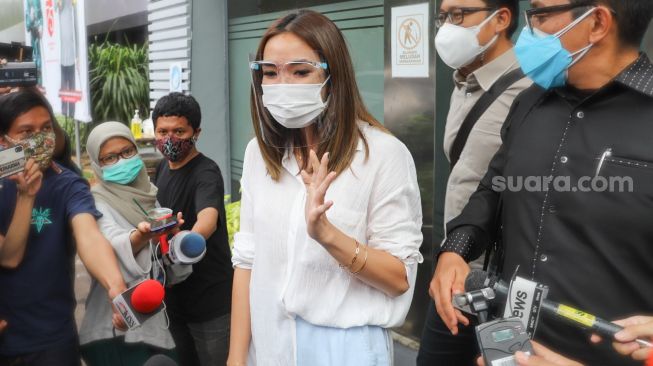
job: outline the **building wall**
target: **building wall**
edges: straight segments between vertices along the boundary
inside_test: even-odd
[[[25,28],[23,4],[23,0],[2,0],[0,3],[0,43],[25,42]]]
[[[202,109],[202,133],[199,140],[199,150],[215,161],[220,167],[225,185],[225,194],[232,192],[230,176],[230,152],[229,95],[229,74],[227,38],[227,29],[228,25],[226,0],[192,0],[192,23],[191,90],[192,94],[198,101]]]
[[[91,35],[107,33],[113,31],[143,26],[147,26],[147,8],[148,0],[86,0],[85,4],[86,18],[86,23],[89,28],[87,34]]]

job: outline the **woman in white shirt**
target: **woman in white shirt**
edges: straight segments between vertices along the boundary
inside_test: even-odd
[[[319,13],[303,10],[278,19],[267,31],[260,42],[255,61],[250,62],[253,83],[252,114],[256,136],[247,146],[243,170],[240,232],[236,234],[233,261],[235,268],[230,353],[227,365],[311,365],[391,365],[393,345],[386,329],[402,324],[410,306],[420,256],[422,214],[414,162],[407,148],[372,117],[364,105],[356,84],[352,64],[343,35],[333,22]]]
[[[125,283],[130,287],[143,280],[150,278],[152,271],[156,271],[150,240],[155,239],[168,232],[155,233],[150,231],[146,216],[134,201],[147,210],[157,207],[156,197],[157,188],[151,184],[143,162],[140,157],[133,137],[128,127],[119,122],[104,122],[92,130],[87,141],[87,150],[93,169],[98,181],[92,188],[97,208],[104,215],[97,221],[101,231],[111,244],[117,257]],[[175,357],[174,350],[175,344],[167,328],[167,323],[162,311],[143,323],[141,327],[116,334],[111,325],[112,310],[105,290],[93,279],[86,303],[86,312],[80,330],[81,355],[88,366],[143,365],[152,355],[165,354]],[[183,223],[179,214],[177,219]]]

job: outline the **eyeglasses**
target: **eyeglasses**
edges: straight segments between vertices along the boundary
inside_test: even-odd
[[[305,61],[293,61],[280,64],[270,61],[254,61],[250,62],[250,68],[253,72],[257,73],[263,82],[269,82],[276,83],[282,81],[287,81],[293,83],[305,83],[311,80],[319,74],[320,70],[328,71],[328,66],[326,62]]]
[[[105,166],[116,164],[120,159],[120,158],[124,159],[128,159],[134,157],[137,153],[137,148],[131,146],[124,149],[117,154],[116,153],[112,153],[98,159],[101,163]]]
[[[590,0],[586,1],[573,4],[568,4],[553,6],[534,8],[525,10],[526,23],[532,33],[533,29],[539,27],[546,21],[548,17],[555,13],[560,13],[570,11],[578,8],[585,7],[589,7],[594,5],[596,1]]]
[[[437,28],[441,27],[447,22],[448,22],[454,25],[459,25],[463,23],[465,15],[479,12],[484,11],[491,11],[496,10],[495,8],[485,7],[463,7],[459,8],[451,8],[448,12],[442,11],[438,14],[435,23]]]

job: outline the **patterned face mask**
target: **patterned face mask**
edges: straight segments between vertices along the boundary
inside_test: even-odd
[[[187,139],[183,139],[173,136],[156,140],[156,146],[159,151],[171,162],[178,162],[184,160],[188,155],[192,149],[195,144],[195,136]]]
[[[55,145],[55,133],[52,131],[48,132],[43,132],[35,133],[23,140],[15,140],[5,135],[5,139],[14,145],[22,145],[25,151],[26,159],[33,158],[42,170],[44,170],[51,166]]]

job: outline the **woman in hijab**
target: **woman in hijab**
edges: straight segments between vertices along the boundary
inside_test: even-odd
[[[157,276],[159,263],[154,255],[158,237],[176,229],[160,232],[151,232],[145,211],[157,207],[157,188],[150,182],[145,166],[138,153],[135,141],[129,129],[121,122],[106,122],[97,126],[90,134],[87,143],[87,152],[90,158],[93,171],[98,179],[97,183],[92,189],[97,208],[103,215],[98,221],[101,230],[112,245],[118,259],[125,283],[130,287],[145,279]],[[111,325],[112,310],[104,289],[93,279],[86,303],[86,312],[80,331],[80,342],[83,359],[88,366],[107,365],[142,365],[152,356],[158,354],[172,355],[175,344],[167,328],[167,322],[163,312],[159,312],[139,327],[117,335]],[[177,217],[180,226],[183,222],[180,212]]]

